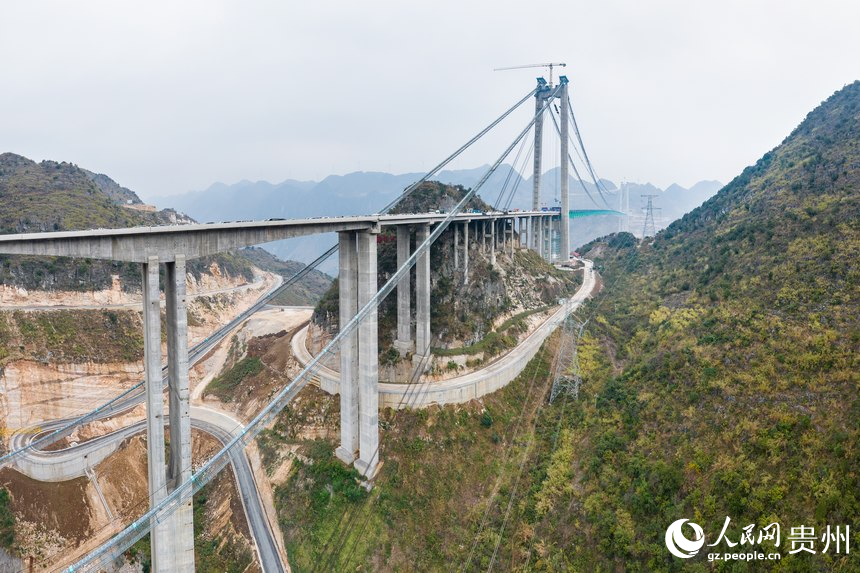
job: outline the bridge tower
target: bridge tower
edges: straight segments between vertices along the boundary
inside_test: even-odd
[[[570,223],[569,214],[570,210],[569,183],[569,152],[568,148],[569,136],[569,131],[568,78],[560,75],[559,80],[561,89],[559,97],[561,101],[560,118],[561,122],[560,131],[560,193],[561,197],[560,204],[560,218],[559,222],[560,234],[559,263],[564,263],[570,261]]]
[[[535,94],[535,113],[537,116],[534,126],[534,157],[533,180],[533,196],[532,209],[536,211],[541,209],[540,200],[540,190],[542,171],[542,150],[543,128],[543,114],[540,113],[551,92],[551,87],[542,76],[537,79],[537,86]]]
[[[559,95],[552,96],[554,86],[541,77],[537,78],[537,86],[535,94],[535,112],[537,116],[534,125],[534,153],[532,210],[541,210],[542,150],[543,128],[543,113],[540,113],[549,98],[558,98],[561,104],[560,113],[561,118],[560,135],[560,190],[561,200],[558,235],[559,239],[559,262],[568,262],[570,257],[569,196],[569,104],[568,77],[559,76]],[[552,248],[542,248],[546,239],[539,228],[534,230],[533,244],[541,246],[539,250],[548,261],[552,261]],[[549,246],[553,245],[553,233],[551,219],[544,230],[549,236]]]

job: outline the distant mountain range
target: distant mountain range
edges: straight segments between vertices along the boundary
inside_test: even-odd
[[[202,222],[256,219],[354,215],[378,212],[412,183],[422,177],[422,173],[393,174],[381,172],[355,172],[344,175],[331,175],[318,182],[289,180],[278,183],[242,181],[231,185],[216,183],[204,190],[155,199]],[[660,195],[653,204],[661,209],[657,227],[662,228],[699,205],[719,190],[722,185],[715,181],[702,181],[686,189],[674,183],[664,191],[650,184],[626,184],[630,199],[631,224],[636,225],[641,201],[640,194],[648,193]],[[530,208],[532,204],[532,178],[524,178],[509,165],[504,164],[494,173],[480,190],[479,195],[486,202],[500,208]],[[571,209],[619,209],[619,187],[611,181],[601,180],[601,187],[606,191],[601,195],[593,183],[570,178]],[[275,242],[264,247],[280,258],[310,262],[335,242],[335,236],[319,235],[311,237]],[[618,216],[598,216],[572,221],[572,245],[577,246],[620,229]],[[490,167],[486,165],[472,169],[442,171],[433,179],[445,183],[473,187]],[[546,171],[541,180],[542,206],[558,206],[559,169]],[[336,268],[335,261],[331,261],[322,269],[332,274]]]

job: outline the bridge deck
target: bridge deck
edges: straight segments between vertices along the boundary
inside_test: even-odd
[[[353,216],[282,220],[246,221],[109,229],[0,235],[0,254],[78,257],[130,262],[146,262],[149,257],[157,256],[161,262],[173,261],[177,253],[184,254],[187,260],[253,245],[297,237],[330,232],[368,230],[377,231],[382,227],[442,222],[448,215],[444,213],[414,214]],[[555,211],[511,211],[503,212],[462,213],[454,216],[455,221],[510,219],[520,217],[559,216]]]

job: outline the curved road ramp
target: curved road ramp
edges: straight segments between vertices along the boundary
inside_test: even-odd
[[[439,382],[425,382],[417,393],[413,384],[379,383],[379,407],[401,408],[464,403],[491,393],[507,385],[517,377],[538,351],[543,343],[569,314],[573,312],[589,298],[596,284],[592,261],[584,260],[583,283],[575,295],[563,303],[538,327],[515,348],[501,358],[482,369]],[[320,365],[313,380],[321,389],[331,394],[338,394],[340,390],[340,372]],[[313,358],[306,345],[307,327],[292,339],[292,352],[303,366],[309,363]]]

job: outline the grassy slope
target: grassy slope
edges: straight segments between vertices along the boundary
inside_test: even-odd
[[[693,518],[714,541],[727,514],[733,519],[728,536],[736,541],[743,524],[780,522],[785,530],[802,524],[815,526],[855,524],[858,516],[858,424],[857,374],[860,231],[860,82],[834,95],[783,142],[704,205],[671,226],[650,245],[637,249],[628,238],[615,237],[600,259],[608,287],[593,329],[602,350],[588,368],[581,424],[571,424],[577,460],[569,472],[574,485],[538,529],[538,534],[556,545],[562,558],[580,569],[675,570],[681,566],[667,554],[661,537],[669,523],[682,517]],[[833,564],[829,556],[785,559],[780,570],[828,570]],[[558,525],[571,527],[578,544],[565,544]],[[685,563],[687,569],[705,568],[702,555]],[[856,570],[858,563],[852,556],[845,570]]]
[[[72,164],[47,161],[38,164],[28,159],[9,153],[0,154],[0,201],[3,207],[0,217],[0,232],[11,233],[40,232],[87,228],[114,228],[153,223],[156,219],[154,215],[122,208],[101,191],[85,172]]]
[[[385,411],[380,413],[382,469],[370,494],[358,486],[358,475],[333,457],[334,440],[302,440],[301,428],[313,428],[326,419],[329,424],[338,419],[337,400],[313,388],[304,389],[302,398],[288,406],[273,429],[264,433],[260,441],[265,463],[272,470],[282,458],[276,453],[287,444],[299,444],[299,458],[294,461],[294,470],[288,482],[275,489],[276,503],[293,571],[449,571],[466,556],[474,533],[482,518],[498,475],[502,475],[499,491],[507,491],[517,473],[522,454],[531,448],[530,439],[535,437],[528,429],[539,406],[545,404],[553,340],[508,387],[482,400],[457,407],[434,408],[415,411]],[[475,564],[483,563],[495,537],[487,530],[481,535]],[[489,523],[498,524],[500,504],[494,502]]]
[[[62,310],[48,313],[33,313],[17,311],[0,313],[0,366],[10,360],[23,358],[47,363],[128,362],[138,360],[143,356],[143,338],[140,314],[132,311],[88,310]]]

